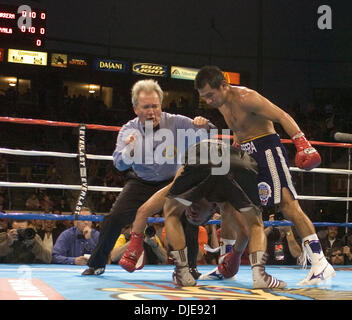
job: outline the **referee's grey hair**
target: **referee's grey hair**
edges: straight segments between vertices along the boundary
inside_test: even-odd
[[[132,105],[137,107],[138,103],[138,96],[141,91],[143,91],[149,94],[153,92],[154,91],[158,94],[160,101],[161,105],[162,104],[163,98],[163,92],[158,82],[152,79],[148,79],[144,80],[141,80],[135,83],[132,88],[131,92],[132,100]]]

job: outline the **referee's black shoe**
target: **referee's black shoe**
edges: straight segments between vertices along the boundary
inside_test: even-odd
[[[88,268],[82,272],[82,275],[100,275],[104,273],[105,271],[105,267],[99,268],[94,268],[90,267]]]

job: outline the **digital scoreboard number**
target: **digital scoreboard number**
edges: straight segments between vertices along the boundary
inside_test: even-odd
[[[4,4],[0,4],[0,45],[18,46],[30,48],[43,48],[45,44],[46,32],[46,22],[47,16],[46,11],[42,9],[32,8],[27,5],[20,5],[20,6]]]

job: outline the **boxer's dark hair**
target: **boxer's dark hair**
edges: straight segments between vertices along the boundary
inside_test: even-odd
[[[210,87],[214,89],[218,89],[224,80],[225,81],[226,81],[224,76],[222,72],[219,67],[215,66],[205,66],[201,68],[197,74],[194,82],[194,86],[196,90],[204,88],[208,83]]]

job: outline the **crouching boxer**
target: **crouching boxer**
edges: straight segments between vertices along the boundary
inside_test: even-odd
[[[165,226],[168,243],[171,248],[170,255],[173,259],[175,264],[175,271],[173,275],[174,284],[178,286],[192,286],[197,283],[189,270],[185,237],[180,218],[184,212],[188,220],[197,225],[203,224],[210,219],[216,207],[220,208],[221,215],[231,219],[236,232],[236,240],[231,251],[222,258],[217,270],[226,278],[234,276],[238,271],[241,257],[249,241],[249,249],[254,288],[282,288],[286,286],[285,282],[278,280],[265,272],[266,252],[266,238],[264,232],[257,188],[257,166],[255,160],[242,151],[230,146],[218,140],[205,140],[189,148],[183,170],[179,171],[173,182],[156,194],[143,205],[151,211],[164,203]],[[209,150],[210,152],[227,153],[230,164],[230,169],[228,173],[220,175],[213,174],[213,169],[219,166],[210,162]],[[136,261],[135,250],[126,251],[126,260]],[[202,148],[208,152],[201,152]]]

